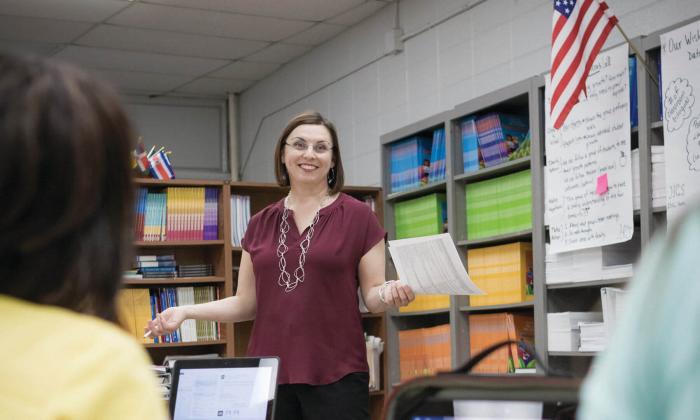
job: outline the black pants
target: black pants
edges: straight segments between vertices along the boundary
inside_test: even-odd
[[[325,385],[287,384],[278,386],[275,413],[275,420],[369,420],[369,395],[368,386],[369,376],[367,372],[355,372],[347,375],[336,382]]]

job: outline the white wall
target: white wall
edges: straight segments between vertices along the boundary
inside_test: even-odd
[[[240,157],[244,180],[273,181],[273,148],[279,134],[288,120],[301,111],[315,109],[330,118],[338,128],[347,183],[354,185],[380,185],[380,135],[443,111],[496,89],[541,73],[548,69],[552,12],[552,0],[488,0],[406,41],[403,52],[397,55],[384,55],[384,38],[394,25],[395,5],[386,7],[370,18],[280,69],[242,94],[240,103],[241,131]],[[630,38],[648,34],[700,14],[700,0],[606,0]],[[411,34],[477,2],[473,0],[400,0],[400,23],[404,34]],[[619,44],[623,39],[615,29],[606,45]]]

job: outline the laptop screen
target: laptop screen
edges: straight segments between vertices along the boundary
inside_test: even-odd
[[[279,360],[275,358],[236,358],[230,359],[182,360],[176,362],[172,374],[170,409],[173,420],[220,420],[225,419],[268,420],[272,419],[277,382],[277,375]]]

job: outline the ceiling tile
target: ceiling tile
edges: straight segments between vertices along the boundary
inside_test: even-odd
[[[267,47],[260,51],[244,58],[247,60],[264,63],[272,63],[283,64],[297,57],[302,55],[312,48],[308,46],[294,45],[289,44],[277,43]]]
[[[141,72],[134,72],[119,70],[101,70],[87,69],[87,71],[113,84],[120,90],[136,90],[146,92],[160,93],[171,90],[191,80],[191,76],[180,76]]]
[[[386,2],[370,0],[350,10],[327,21],[329,23],[350,26],[354,25],[371,16],[388,4]]]
[[[226,96],[227,93],[239,93],[256,82],[251,80],[233,79],[201,78],[177,89],[176,92],[200,94],[218,96]]]
[[[86,22],[100,22],[132,4],[128,1],[124,0],[53,0],[49,1],[45,0],[2,0],[0,3],[0,15],[6,15],[36,17]]]
[[[68,43],[89,29],[92,25],[91,23],[79,22],[71,22],[62,20],[30,18],[26,17],[6,16],[0,15],[0,39],[26,41],[54,43]]]
[[[44,56],[48,56],[57,51],[58,49],[63,48],[63,44],[56,44],[32,42],[0,40],[0,52],[4,53],[21,54],[35,54]]]
[[[334,37],[341,32],[347,29],[347,27],[338,25],[332,25],[323,23],[319,23],[311,28],[291,37],[284,39],[285,43],[313,46],[319,45]]]
[[[149,3],[187,7],[252,15],[311,21],[321,21],[343,13],[365,2],[365,0],[238,0],[149,0]]]
[[[238,61],[209,74],[209,76],[213,77],[229,79],[236,79],[259,80],[265,77],[276,70],[279,66],[278,64],[270,63],[263,63],[242,61]]]
[[[235,59],[246,56],[263,48],[269,43],[258,41],[239,40],[230,38],[196,35],[126,27],[103,24],[98,26],[76,41],[75,44],[89,46],[115,48],[125,50],[161,53],[197,57],[231,59]]]
[[[200,76],[224,65],[226,61],[222,60],[185,57],[147,53],[77,46],[69,46],[57,54],[56,57],[70,61],[86,67],[107,70],[117,70],[138,71],[164,74]]]
[[[242,15],[176,7],[170,7],[148,4],[137,3],[110,19],[109,23],[152,29],[156,29],[206,35],[265,41],[277,41],[309,28],[313,23],[300,21]]]

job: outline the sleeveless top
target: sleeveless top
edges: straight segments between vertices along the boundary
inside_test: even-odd
[[[284,200],[271,204],[252,217],[242,242],[243,249],[250,254],[255,275],[257,306],[256,315],[248,349],[248,356],[280,356],[279,385],[296,383],[318,385],[333,383],[350,373],[368,371],[366,351],[361,315],[358,308],[358,269],[361,258],[387,235],[375,215],[367,205],[341,192],[335,201],[321,210],[306,257],[304,281],[299,283],[293,291],[287,292],[278,283],[280,272],[276,253],[279,237],[279,228],[284,207]],[[286,239],[288,250],[285,255],[287,272],[292,275],[298,264],[301,241],[305,238],[308,229],[299,234],[291,209],[288,214],[289,229]]]

